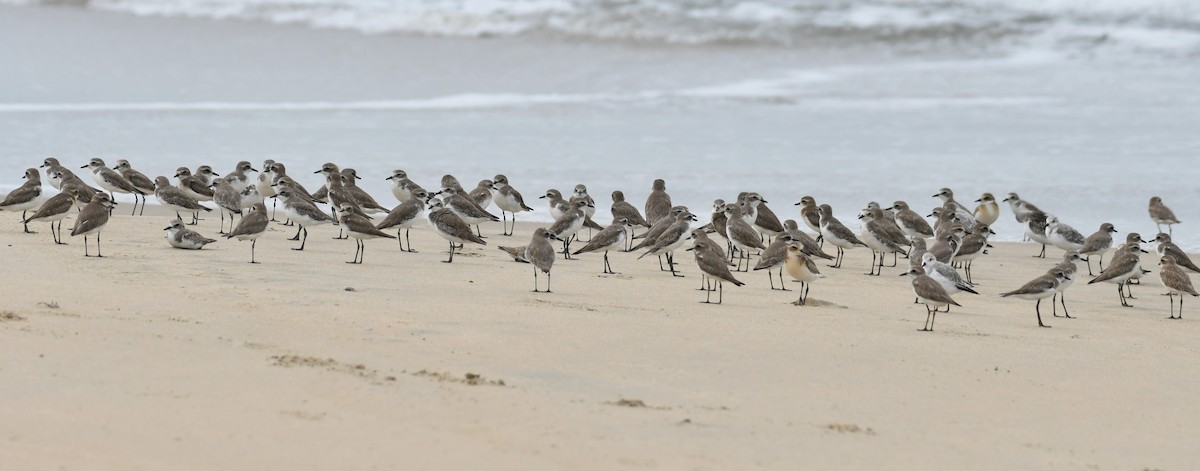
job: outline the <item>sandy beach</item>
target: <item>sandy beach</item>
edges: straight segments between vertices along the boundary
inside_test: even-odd
[[[515,237],[498,236],[499,227],[484,226],[489,246],[469,248],[446,265],[444,242],[425,227],[412,230],[416,254],[401,253],[393,241],[368,240],[365,265],[349,265],[353,241],[331,240],[333,227],[315,228],[304,252],[293,252],[290,228],[273,226],[258,246],[259,265],[248,265],[249,244],[223,240],[200,251],[172,250],[163,239],[166,216],[121,216],[123,204],[103,235],[104,259],[84,258],[80,239],[54,247],[43,223],[24,235],[9,212],[0,235],[8,288],[0,302],[3,437],[0,458],[15,469],[487,468],[492,469],[1189,469],[1198,465],[1190,437],[1200,416],[1191,393],[1200,387],[1195,361],[1198,311],[1186,310],[1182,321],[1167,320],[1167,301],[1153,276],[1135,288],[1135,308],[1120,308],[1113,285],[1076,284],[1068,294],[1073,320],[1043,316],[1052,329],[1037,328],[1031,302],[997,297],[1047,269],[1060,251],[1038,260],[1034,244],[999,244],[974,265],[981,295],[956,295],[963,307],[938,317],[934,333],[918,332],[926,314],[895,267],[878,277],[866,277],[868,251],[850,251],[843,267],[812,287],[810,306],[793,307],[795,292],[770,291],[762,271],[739,275],[746,287],[726,287],[724,306],[702,305],[698,271],[688,253],[679,254],[685,279],[659,272],[655,260],[611,253],[616,275],[600,275],[601,258],[594,254],[554,264],[552,294],[531,294],[532,269],[509,258],[494,246],[526,243],[533,225],[520,223]],[[217,221],[210,217],[198,229],[211,237]]]

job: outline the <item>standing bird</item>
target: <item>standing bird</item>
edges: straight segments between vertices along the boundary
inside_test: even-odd
[[[683,213],[688,213],[688,209],[684,206],[676,206],[671,208],[668,215],[654,222],[649,230],[641,236],[642,242],[631,247],[628,251],[636,251],[646,247],[652,247],[656,242],[658,237],[676,222],[676,216]],[[673,256],[668,256],[669,265],[673,272]],[[668,271],[662,267],[662,257],[659,256],[660,271]]]
[[[44,168],[47,176],[52,186],[56,189],[61,189],[61,184],[72,177],[77,178],[71,170],[64,166],[55,158],[51,157],[44,159],[43,164],[38,168]],[[60,172],[63,174],[61,178],[57,180],[50,178],[54,172]]]
[[[92,201],[81,210],[70,234],[72,236],[83,235],[85,243],[85,257],[89,257],[87,242],[87,236],[96,235],[97,253],[96,257],[102,257],[100,246],[100,232],[107,225],[111,208],[116,205],[108,194],[98,193],[92,197]]]
[[[252,183],[252,179],[247,172],[253,172],[258,173],[258,170],[254,169],[251,163],[247,161],[241,161],[236,164],[235,169],[224,177],[227,182],[239,193]]]
[[[823,242],[820,225],[820,211],[819,207],[812,196],[804,196],[796,205],[801,206],[800,212],[802,221],[811,229],[816,233],[818,242]]]
[[[1051,245],[1052,243],[1046,235],[1046,230],[1048,226],[1048,215],[1040,211],[1032,211],[1025,214],[1022,222],[1024,226],[1025,234],[1031,240],[1042,245],[1040,253],[1032,257],[1038,258],[1045,258],[1045,253],[1046,245]]]
[[[452,211],[461,219],[468,224],[476,226],[476,233],[479,238],[483,238],[478,225],[483,222],[491,222],[501,219],[483,209],[471,199],[458,190],[452,187],[446,187],[439,192],[442,196],[444,206]]]
[[[331,216],[325,213],[311,202],[294,194],[292,188],[281,186],[277,188],[277,197],[282,201],[286,216],[298,226],[297,236],[289,240],[301,240],[301,246],[292,250],[300,251],[304,250],[308,233],[307,228],[313,226],[336,222]],[[300,237],[303,232],[303,238]]]
[[[430,202],[426,216],[429,225],[435,233],[449,242],[449,258],[443,263],[452,263],[456,245],[468,242],[484,245],[487,243],[470,230],[470,226],[449,209],[444,207],[442,200],[433,197]]]
[[[1158,231],[1161,232],[1161,225],[1165,224],[1168,228],[1168,233],[1171,233],[1172,225],[1180,223],[1174,214],[1162,201],[1161,197],[1155,196],[1150,199],[1148,210],[1151,219],[1155,222],[1158,227]]]
[[[604,263],[602,273],[607,274],[619,274],[612,271],[608,256],[609,250],[619,250],[623,249],[627,240],[633,224],[626,218],[621,218],[612,224],[594,235],[583,248],[572,253],[575,255],[591,252],[604,251],[603,259]]]
[[[1043,323],[1040,314],[1040,301],[1047,297],[1051,297],[1058,293],[1059,285],[1068,278],[1062,271],[1056,270],[1052,270],[1052,272],[1040,276],[1030,281],[1018,289],[1008,292],[999,294],[1002,298],[1012,296],[1027,300],[1036,300],[1035,310],[1037,317],[1039,327],[1047,328],[1051,327]]]
[[[697,220],[694,215],[685,210],[675,216],[675,221],[656,238],[652,247],[640,256],[639,260],[647,255],[666,256],[672,276],[683,277],[676,272],[673,257],[674,251],[683,245],[690,233],[690,222]]]
[[[212,201],[213,193],[209,183],[201,175],[193,175],[189,169],[185,167],[179,167],[174,177],[177,178],[177,187],[186,195],[190,198],[198,202]],[[199,215],[198,211],[192,211],[193,219],[191,225],[197,225],[199,220]]]
[[[1164,286],[1168,289],[1167,293],[1171,307],[1170,319],[1182,319],[1182,313],[1183,295],[1187,294],[1195,297],[1200,295],[1194,288],[1188,274],[1176,264],[1175,258],[1169,255],[1161,256],[1160,262],[1161,268],[1159,274],[1160,280]],[[1173,298],[1175,294],[1181,297],[1179,305],[1179,315],[1175,317]]]
[[[384,179],[392,182],[392,186],[391,190],[395,198],[402,203],[409,201],[411,198],[411,189],[418,186],[407,177],[407,173],[403,170],[397,169],[392,171],[391,175]]]
[[[820,212],[820,227],[822,237],[833,244],[837,247],[837,253],[835,263],[830,268],[840,268],[844,255],[844,250],[853,248],[856,246],[867,246],[863,242],[858,239],[851,230],[842,224],[832,213],[832,208],[827,204],[823,204],[819,206]]]
[[[498,174],[493,179],[493,201],[502,213],[502,222],[505,226],[502,235],[511,236],[515,230],[516,218],[515,220],[516,213],[526,211],[532,211],[534,210],[526,205],[521,194],[509,185],[507,177],[502,174]],[[512,223],[511,228],[508,224],[505,213],[512,213]]]
[[[1027,214],[1034,212],[1042,212],[1038,207],[1022,199],[1015,193],[1008,193],[1006,198],[1001,201],[1003,202],[1007,202],[1009,205],[1017,222],[1023,223]]]
[[[275,173],[273,169],[275,161],[271,159],[265,159],[263,166],[263,171],[258,175],[257,182],[254,186],[256,187],[258,193],[264,198],[271,198],[275,197],[275,190],[273,186]],[[274,211],[277,203],[277,199],[273,199],[271,221],[275,221]]]
[[[99,158],[91,158],[88,164],[80,167],[90,169],[94,180],[104,189],[110,192],[110,200],[116,198],[114,193],[135,194],[135,204],[134,211],[131,215],[136,214],[136,195],[145,195],[142,191],[135,187],[116,171],[107,167],[103,160]]]
[[[367,214],[387,213],[389,210],[381,205],[368,193],[362,188],[357,186],[357,180],[363,179],[358,176],[356,170],[352,168],[344,168],[340,172],[344,178],[343,181],[343,187],[351,196],[356,204]]]
[[[562,213],[548,230],[561,240],[563,244],[563,251],[564,259],[571,259],[569,247],[574,235],[583,227],[586,216],[582,209],[588,205],[588,202],[580,200],[573,204]]]
[[[574,187],[572,196],[567,202],[572,203],[579,201],[585,201],[589,204],[583,208],[586,217],[584,225],[589,229],[589,242],[592,234],[592,230],[603,230],[603,226],[601,226],[592,219],[596,211],[594,199],[587,193],[586,185],[578,184]]]
[[[951,189],[943,187],[933,196],[942,200],[944,204],[951,204],[956,210],[967,211],[966,207],[954,199],[953,191]]]
[[[467,197],[473,201],[477,206],[486,211],[492,203],[494,196],[492,192],[493,180],[483,179],[478,184],[476,188],[470,191]]]
[[[1172,242],[1171,236],[1166,233],[1159,233],[1152,241],[1157,241],[1159,244],[1156,250],[1159,256],[1171,256],[1177,266],[1196,272],[1200,273],[1200,269],[1180,247]]]
[[[419,188],[412,192],[410,199],[393,208],[388,214],[375,228],[382,230],[394,227],[397,228],[397,239],[400,244],[400,250],[412,253],[417,253],[412,249],[409,237],[409,231],[416,223],[425,211],[425,205],[429,198],[428,192]],[[405,232],[404,240],[399,238],[399,232],[402,228]],[[404,243],[408,243],[408,249],[404,250]]]
[[[1117,232],[1112,224],[1107,222],[1101,224],[1098,231],[1087,237],[1084,242],[1082,247],[1078,250],[1079,254],[1083,256],[1087,264],[1089,272],[1089,276],[1094,276],[1090,264],[1090,256],[1095,255],[1099,256],[1099,262],[1100,270],[1103,270],[1103,255],[1113,244],[1112,234]]]
[[[234,215],[242,215],[242,203],[241,196],[237,189],[225,179],[214,179],[211,185],[213,192],[213,200],[216,204],[221,215],[221,225],[218,234],[225,234],[225,214],[228,213],[230,222],[230,231],[234,226]]]
[[[938,261],[945,263],[951,263],[954,257],[958,252],[962,244],[962,236],[955,232],[949,232],[938,237],[928,249],[928,253],[933,254]]]
[[[755,250],[766,250],[759,235],[750,224],[742,215],[742,207],[733,203],[725,205],[726,227],[726,236],[737,252],[738,259],[736,266],[736,271],[747,271],[750,267],[750,251]],[[743,270],[743,260],[746,264]]]
[[[913,292],[918,302],[926,305],[927,317],[924,327],[918,331],[933,331],[933,325],[936,319],[936,313],[944,306],[948,311],[950,305],[960,306],[945,290],[938,282],[926,274],[919,268],[913,267],[905,275],[912,277],[911,284]]]
[[[365,253],[365,240],[377,238],[399,238],[383,232],[375,227],[365,216],[355,213],[350,203],[343,203],[339,213],[339,222],[341,227],[345,229],[349,237],[356,239],[356,250],[354,260],[345,263],[354,264],[362,264]]]
[[[257,203],[265,203],[265,198],[258,192],[257,185],[248,185],[239,193],[240,205],[243,211],[247,211]]]
[[[137,210],[137,202],[139,195],[142,203],[142,209],[138,211],[138,215],[143,215],[146,200],[146,196],[154,193],[156,189],[155,183],[144,174],[132,168],[130,162],[125,159],[121,159],[116,162],[116,166],[112,169],[116,171],[134,187],[141,191],[141,195],[134,193],[135,199],[134,209]]]
[[[866,275],[877,276],[881,274],[886,253],[907,253],[906,245],[908,241],[903,232],[893,223],[886,220],[881,209],[877,208],[864,210],[858,217],[863,221],[860,232],[859,237],[872,251],[872,259],[871,271]],[[874,262],[878,253],[878,265]]]
[[[1045,234],[1047,239],[1052,245],[1065,251],[1079,251],[1083,246],[1086,241],[1085,237],[1071,226],[1062,223],[1054,216],[1048,216]]]
[[[1122,249],[1117,251],[1112,258],[1108,267],[1095,278],[1091,280],[1089,284],[1105,281],[1117,284],[1121,304],[1125,307],[1133,307],[1127,301],[1127,297],[1122,287],[1127,284],[1132,277],[1142,275],[1140,264],[1140,253],[1146,252],[1135,243],[1125,245]]]
[[[252,244],[251,248],[252,254],[250,263],[254,264],[258,263],[255,259],[256,239],[266,232],[269,223],[265,203],[257,203],[251,209],[224,238],[236,238],[242,241],[247,240],[251,240]]]
[[[653,222],[667,216],[673,206],[669,195],[666,191],[664,179],[655,179],[652,185],[652,191],[648,196],[645,205],[645,216],[647,221]]]
[[[801,244],[798,242],[794,242],[791,235],[784,233],[775,239],[761,254],[758,263],[752,268],[755,270],[767,270],[771,290],[789,291],[783,281],[783,271],[788,255],[788,248],[792,243]],[[774,277],[771,270],[779,266],[779,278],[781,282],[780,288],[775,288],[774,283]]]
[[[642,226],[648,229],[651,225],[634,206],[626,201],[623,192],[619,191],[612,191],[612,199],[611,214],[615,222],[621,219],[626,219],[634,226]],[[631,228],[626,238],[627,243],[632,244],[634,233]]]
[[[202,210],[210,212],[213,210],[204,206],[186,194],[180,189],[171,185],[165,176],[158,176],[155,180],[156,186],[155,195],[160,204],[165,207],[176,212],[177,218],[181,218],[180,212],[186,212],[190,213]]]
[[[947,293],[951,295],[961,292],[965,292],[973,294],[978,294],[973,288],[974,286],[962,277],[953,267],[948,264],[938,261],[932,253],[927,252],[922,255],[921,262],[924,273],[939,283]]]
[[[164,231],[167,231],[166,238],[171,247],[190,250],[197,250],[202,249],[205,245],[216,242],[216,240],[203,237],[202,235],[185,227],[181,219],[177,218],[170,222]]]
[[[794,241],[788,244],[785,265],[788,274],[796,281],[800,282],[802,287],[798,290],[799,298],[792,304],[801,306],[806,304],[808,298],[809,288],[812,282],[824,277],[819,271],[815,263],[804,251],[803,245]]]
[[[1084,260],[1077,251],[1072,250],[1064,253],[1063,260],[1053,268],[1046,273],[1051,275],[1056,271],[1060,271],[1066,276],[1060,283],[1052,300],[1052,315],[1057,316],[1055,304],[1056,300],[1061,303],[1064,310],[1064,317],[1071,318],[1065,304],[1065,290],[1070,287],[1075,279],[1078,272],[1077,262]]]
[[[8,193],[2,202],[0,202],[0,210],[9,211],[22,211],[22,221],[26,221],[26,212],[31,209],[35,208],[41,203],[40,198],[42,194],[42,188],[40,174],[36,169],[31,168],[26,170],[23,178],[27,180],[19,187]],[[24,232],[29,234],[36,233],[29,230],[27,222],[23,222]]]
[[[530,242],[526,247],[524,257],[533,267],[535,282],[535,288],[532,292],[539,292],[538,279],[538,272],[540,271],[546,275],[547,280],[545,293],[550,293],[550,272],[556,257],[554,248],[550,240],[558,240],[558,236],[544,228],[537,228],[534,232]]]
[[[723,300],[723,282],[733,283],[736,287],[745,285],[735,278],[729,269],[729,263],[722,255],[709,250],[693,250],[696,263],[702,272],[711,279],[715,280],[718,293],[718,301],[714,304],[722,304]],[[712,290],[705,290],[707,299],[701,303],[712,304],[710,298]]]
[[[62,219],[69,215],[79,194],[79,186],[69,185],[63,188],[60,193],[50,198],[31,216],[22,223],[42,221],[49,222],[53,240],[56,245],[68,245],[62,241]],[[56,232],[54,224],[55,220],[59,224]]]
[[[777,236],[786,230],[780,220],[766,204],[766,200],[756,193],[751,193],[746,200],[747,204],[755,209],[755,220],[749,221],[758,232],[769,239]]]
[[[979,203],[972,214],[976,220],[991,227],[999,217],[1000,212],[1000,208],[993,194],[985,192],[975,202]]]

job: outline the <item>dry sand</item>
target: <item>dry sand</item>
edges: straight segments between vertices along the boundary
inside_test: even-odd
[[[124,203],[103,235],[104,259],[84,258],[81,239],[55,247],[43,223],[35,236],[22,234],[13,213],[0,214],[5,286],[0,319],[0,461],[6,469],[617,469],[1198,469],[1194,440],[1200,418],[1197,403],[1200,304],[1189,304],[1182,321],[1167,320],[1167,300],[1153,275],[1134,291],[1136,308],[1120,308],[1114,286],[1077,284],[1068,294],[1074,321],[1043,316],[1053,329],[1037,328],[1031,302],[997,297],[1050,267],[1060,252],[1036,260],[1031,244],[999,244],[974,265],[981,295],[956,295],[964,307],[939,317],[934,333],[919,332],[926,314],[895,267],[878,277],[865,276],[869,251],[851,250],[844,266],[811,288],[811,306],[794,307],[795,292],[769,291],[762,271],[739,275],[748,286],[726,288],[724,306],[702,305],[698,274],[689,252],[679,254],[685,279],[659,272],[655,260],[611,253],[616,275],[600,275],[601,258],[594,254],[554,264],[552,294],[532,294],[531,266],[513,262],[494,245],[524,245],[534,226],[521,223],[514,238],[498,236],[499,226],[485,226],[489,246],[470,248],[445,265],[445,243],[422,226],[411,233],[418,254],[399,253],[394,241],[368,240],[365,265],[352,266],[353,241],[330,240],[335,228],[314,228],[304,252],[292,252],[291,228],[273,226],[257,248],[261,265],[248,265],[249,243],[224,240],[199,252],[171,249],[163,238],[164,216],[129,217]],[[198,226],[205,235],[215,235],[215,215]]]

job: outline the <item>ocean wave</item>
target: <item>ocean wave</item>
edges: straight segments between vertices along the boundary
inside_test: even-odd
[[[1043,39],[1050,32],[1055,45],[1076,44],[1081,37],[1115,41],[1130,37],[1132,47],[1177,50],[1183,45],[1194,48],[1200,35],[1200,2],[1193,0],[0,0],[8,4],[67,3],[94,9],[145,15],[247,20],[382,33],[477,37],[547,34],[593,39],[698,44],[729,42],[801,46],[843,44],[855,41],[884,41],[890,44],[927,43],[976,44],[987,47],[1010,40]]]

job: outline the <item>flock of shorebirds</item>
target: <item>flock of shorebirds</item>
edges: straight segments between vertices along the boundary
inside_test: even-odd
[[[608,251],[639,252],[658,257],[660,270],[679,276],[674,255],[687,244],[701,273],[706,303],[722,303],[724,282],[742,286],[735,272],[767,270],[773,290],[789,291],[783,279],[784,270],[799,285],[796,305],[806,304],[810,284],[824,277],[813,259],[832,260],[831,268],[841,268],[844,251],[864,246],[873,252],[869,275],[880,276],[890,253],[893,268],[904,255],[916,302],[926,305],[927,317],[923,331],[932,331],[937,311],[960,305],[951,296],[958,293],[977,294],[971,280],[972,261],[987,252],[990,227],[1000,217],[1000,205],[992,194],[984,193],[973,210],[955,200],[952,190],[943,187],[934,196],[943,203],[924,217],[899,200],[886,207],[871,201],[859,214],[860,228],[857,233],[833,216],[832,208],[807,195],[798,202],[800,221],[816,235],[805,232],[795,220],[780,221],[760,193],[741,193],[734,201],[714,200],[710,223],[696,228],[697,217],[687,207],[673,205],[663,180],[655,180],[642,212],[626,200],[621,190],[612,192],[612,224],[604,227],[591,220],[597,208],[585,185],[577,185],[569,198],[553,188],[541,194],[556,222],[535,230],[527,246],[499,247],[515,260],[533,265],[535,292],[542,292],[541,274],[545,277],[545,292],[550,292],[550,272],[557,257],[603,252],[603,273],[613,274]],[[260,171],[244,160],[223,177],[208,166],[176,169],[174,185],[165,175],[151,179],[120,159],[113,168],[97,157],[83,165],[99,188],[92,187],[55,158],[46,158],[40,167],[58,194],[44,198],[40,171],[32,167],[25,172],[26,183],[9,193],[0,205],[1,210],[21,212],[25,233],[32,222],[49,222],[54,243],[63,245],[62,220],[76,215],[70,236],[83,236],[86,256],[91,256],[88,237],[95,236],[95,257],[101,257],[100,236],[114,210],[116,193],[134,195],[133,214],[142,214],[148,194],[177,215],[164,230],[171,247],[197,250],[215,241],[187,228],[198,224],[200,212],[220,212],[222,236],[251,242],[250,263],[255,263],[255,247],[281,206],[285,225],[296,227],[297,250],[304,250],[309,227],[327,224],[339,226],[339,238],[357,240],[353,263],[362,263],[367,239],[396,238],[402,251],[413,252],[407,231],[422,220],[449,244],[447,264],[453,262],[455,251],[467,243],[486,245],[479,225],[486,222],[503,222],[503,235],[512,236],[518,212],[533,211],[503,174],[484,181],[468,192],[452,175],[443,176],[436,191],[425,190],[399,169],[388,176],[398,206],[385,208],[356,184],[357,172],[328,162],[314,172],[323,175],[325,184],[312,193],[290,177],[284,163],[266,160]],[[1043,245],[1037,257],[1045,258],[1047,245],[1063,250],[1063,261],[1021,287],[999,295],[1036,301],[1037,325],[1045,327],[1040,314],[1040,301],[1049,297],[1056,317],[1058,301],[1069,319],[1064,292],[1079,277],[1078,263],[1086,262],[1091,283],[1114,282],[1124,307],[1133,296],[1129,286],[1148,273],[1140,264],[1141,244],[1157,242],[1161,268],[1158,275],[1170,298],[1172,319],[1182,318],[1183,295],[1199,296],[1185,270],[1200,271],[1184,251],[1171,241],[1171,227],[1180,222],[1158,196],[1150,199],[1149,214],[1161,232],[1149,242],[1132,232],[1113,251],[1115,227],[1106,222],[1088,237],[1011,192],[1004,198],[1028,239]],[[1099,275],[1093,275],[1091,257],[1098,257]],[[585,226],[591,236],[585,242],[578,239]],[[499,218],[488,210],[493,205],[502,212]],[[835,254],[825,253],[826,242],[835,248]],[[1106,268],[1103,256],[1112,249]],[[1178,314],[1173,300],[1180,295]],[[576,240],[585,245],[572,251]],[[266,198],[274,198],[268,211]]]

